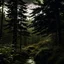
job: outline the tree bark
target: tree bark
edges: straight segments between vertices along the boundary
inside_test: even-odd
[[[3,8],[4,10],[4,0],[2,0],[2,10],[1,21],[0,33],[0,39],[2,39],[3,31],[3,24],[4,14],[3,10],[4,12]]]

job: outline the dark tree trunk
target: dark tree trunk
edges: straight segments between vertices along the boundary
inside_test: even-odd
[[[14,52],[16,52],[17,48],[17,0],[15,0],[14,3],[14,11],[13,9],[14,14],[13,27],[13,42],[12,42],[14,46]]]
[[[4,0],[2,0],[2,12],[1,17],[1,21],[0,25],[1,23],[0,27],[1,25],[0,30],[0,40],[2,38],[3,32],[3,22],[4,16],[3,12],[4,4]]]
[[[55,7],[56,17],[57,27],[57,31],[58,43],[60,46],[62,44],[61,31],[61,22],[60,17],[59,6],[58,8],[59,4],[58,0],[56,0],[56,9]]]
[[[22,43],[22,36],[20,31],[20,51],[21,53],[21,49],[22,45],[21,47]]]

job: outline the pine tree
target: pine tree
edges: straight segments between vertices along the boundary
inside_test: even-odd
[[[58,38],[58,42],[61,43],[61,14],[60,16],[61,12],[63,16],[64,12],[63,11],[64,9],[63,8],[64,4],[62,4],[64,1],[58,0],[60,1],[56,0],[52,1],[53,0],[44,0],[44,2],[42,5],[38,0],[38,5],[41,7],[39,7],[35,9],[34,8],[33,14],[34,18],[35,18],[33,22],[32,21],[34,28],[35,26],[35,32],[39,32],[41,34],[43,34],[41,35],[48,33],[46,34],[57,33],[58,37],[56,38]],[[41,12],[41,13],[40,14],[40,12]],[[35,15],[35,16],[34,17],[34,15]]]
[[[22,36],[26,37],[27,35],[28,37],[29,33],[27,30],[28,26],[27,28],[27,22],[25,13],[28,13],[26,11],[27,7],[26,9],[26,3],[24,1],[20,0],[18,0],[18,9],[19,7],[18,16],[18,32],[20,36],[20,49],[21,51],[22,40]],[[26,44],[26,43],[25,42],[25,44]]]
[[[14,45],[14,49],[18,48],[17,47],[18,41],[17,43],[18,40],[17,39],[19,34],[20,42],[20,48],[21,50],[22,37],[23,36],[25,35],[26,37],[29,33],[28,34],[27,29],[26,16],[23,14],[26,13],[26,4],[25,6],[26,3],[21,0],[9,0],[6,5],[8,8],[8,12],[7,17],[8,17],[6,21],[7,21],[8,24],[6,25],[6,29],[9,29],[9,33],[10,31],[13,35],[13,40],[12,44]]]
[[[33,15],[34,19],[32,22],[34,24],[32,24],[34,27],[34,33],[41,34],[47,35],[46,34],[48,28],[47,24],[48,26],[48,19],[46,19],[47,16],[45,12],[43,12],[43,4],[38,0],[37,2],[39,3],[35,4],[39,6],[38,7],[34,9],[33,10],[32,15],[33,13],[32,17]]]
[[[57,44],[59,44],[59,45],[62,44],[62,34],[61,33],[62,32],[62,29],[63,28],[61,24],[62,24],[62,19],[61,18],[62,17],[61,13],[64,14],[63,10],[64,10],[63,7],[64,6],[62,3],[64,2],[63,0],[62,1],[60,0],[58,1],[58,0],[52,1],[52,0],[49,1],[46,1],[50,3],[48,5],[47,11],[46,11],[46,9],[45,10],[46,12],[49,12],[47,14],[49,13],[48,17],[50,18],[50,22],[51,22],[51,24],[49,24],[49,31],[51,31],[52,30],[52,32],[55,32],[57,36],[58,43]],[[62,27],[62,28],[61,27]]]
[[[12,42],[14,49],[15,53],[16,52],[17,44],[17,0],[10,0],[8,1],[7,1],[6,5],[8,8],[8,12],[7,10],[8,14],[7,15],[8,19],[6,20],[8,24],[6,26],[7,30],[8,28],[10,33],[11,32],[12,33],[12,37],[13,41]]]

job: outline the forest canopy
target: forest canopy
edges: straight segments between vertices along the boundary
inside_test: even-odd
[[[26,61],[31,60],[33,60],[35,64],[62,64],[62,61],[64,64],[64,49],[63,51],[64,47],[64,0],[0,0],[0,64],[27,64]],[[31,13],[30,11],[28,12],[28,10],[31,10]],[[5,12],[6,10],[7,14]],[[7,7],[7,11],[6,9]],[[28,15],[26,14],[28,13]]]

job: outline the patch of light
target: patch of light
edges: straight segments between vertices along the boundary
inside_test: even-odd
[[[28,4],[27,8],[29,9],[33,9],[41,6],[36,5],[32,3],[30,4]]]
[[[33,15],[29,13],[32,13],[33,10],[32,9],[39,7],[38,5],[34,5],[32,2],[31,4],[27,4],[27,13],[24,14],[28,16],[27,19],[32,19],[34,18],[29,16]],[[8,13],[7,14],[8,8],[5,6],[4,5],[4,9],[5,17],[6,17]],[[3,8],[1,7],[0,7],[1,10]],[[20,10],[18,9],[17,9],[18,11]],[[18,5],[18,7],[19,7],[19,6]]]
[[[5,14],[5,18],[6,17],[8,9],[5,5],[3,8],[3,13]],[[2,11],[2,7],[0,7],[1,12]]]
[[[40,11],[40,14],[42,14],[42,11]]]
[[[43,5],[43,0],[41,0],[40,1]]]
[[[26,64],[35,64],[35,61],[34,60],[30,58],[31,59],[28,59]]]
[[[62,5],[64,5],[64,2],[61,2]]]
[[[42,14],[45,16],[46,14],[47,13]]]

